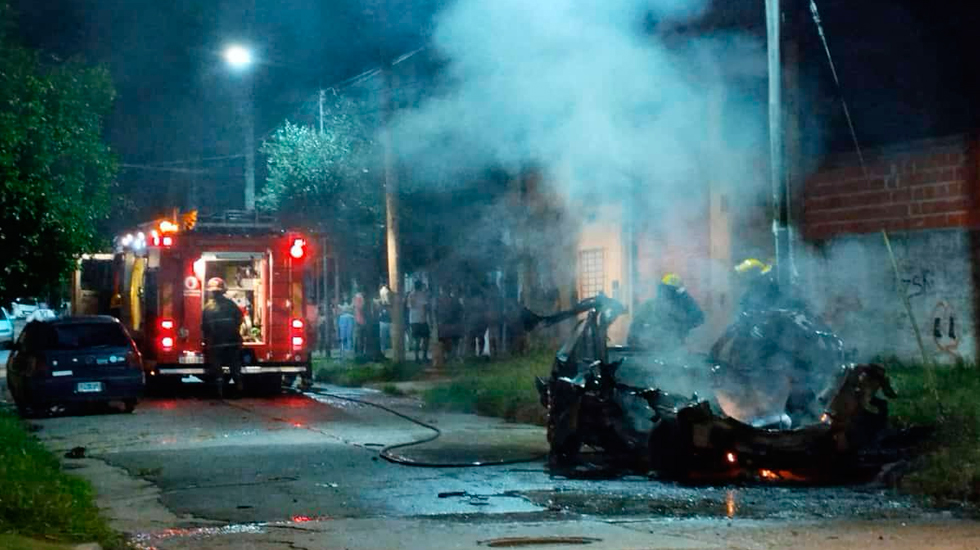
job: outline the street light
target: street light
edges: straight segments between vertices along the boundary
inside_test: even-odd
[[[227,63],[234,68],[241,69],[250,65],[253,61],[251,52],[246,48],[240,45],[229,45],[224,52],[224,56]]]
[[[245,144],[245,174],[244,205],[246,211],[255,211],[255,188],[254,129],[252,91],[252,83],[250,79],[243,87],[243,98],[240,104],[244,122]],[[225,61],[233,70],[242,71],[253,64],[253,57],[251,51],[242,45],[233,44],[226,47],[224,54]]]

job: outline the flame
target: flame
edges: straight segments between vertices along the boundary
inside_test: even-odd
[[[767,469],[763,469],[759,471],[759,475],[766,480],[775,480],[779,479],[779,475],[772,471]]]
[[[728,452],[725,457],[728,463],[733,464],[737,463],[737,458],[734,452]]]

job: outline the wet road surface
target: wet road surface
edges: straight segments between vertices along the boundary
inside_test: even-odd
[[[219,400],[211,398],[200,384],[187,386],[178,397],[154,397],[143,400],[134,414],[85,414],[37,420],[38,436],[57,453],[84,446],[87,460],[65,462],[92,480],[125,530],[155,539],[156,548],[185,548],[199,528],[226,535],[268,530],[270,524],[301,526],[313,520],[439,521],[451,524],[590,521],[630,524],[634,522],[679,520],[729,522],[733,520],[791,522],[881,520],[901,522],[948,519],[890,491],[871,488],[688,487],[637,477],[600,481],[571,480],[549,475],[541,459],[515,465],[474,468],[418,468],[394,464],[377,457],[381,447],[428,437],[432,431],[376,408],[321,395],[293,393],[272,397]],[[546,450],[544,430],[469,415],[428,412],[412,399],[386,397],[379,393],[333,388],[345,395],[383,403],[442,429],[446,435],[430,444],[398,451],[404,457],[442,462],[533,457]],[[160,536],[171,528],[183,529],[181,536]]]

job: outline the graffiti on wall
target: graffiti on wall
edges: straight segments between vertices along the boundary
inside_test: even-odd
[[[944,300],[940,300],[934,308],[931,316],[932,322],[931,330],[932,336],[936,346],[941,352],[951,356],[954,359],[960,359],[961,357],[958,351],[961,330],[959,326],[955,309],[949,303]]]
[[[902,279],[902,282],[905,286],[908,298],[912,299],[930,294],[934,288],[934,281],[932,271],[926,268],[920,268],[914,272],[911,276]]]

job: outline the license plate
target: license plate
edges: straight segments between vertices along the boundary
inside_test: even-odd
[[[200,356],[182,356],[177,359],[180,364],[204,364],[204,358]]]
[[[85,382],[81,383],[78,383],[76,390],[79,393],[97,393],[103,391],[103,384],[100,382]]]

